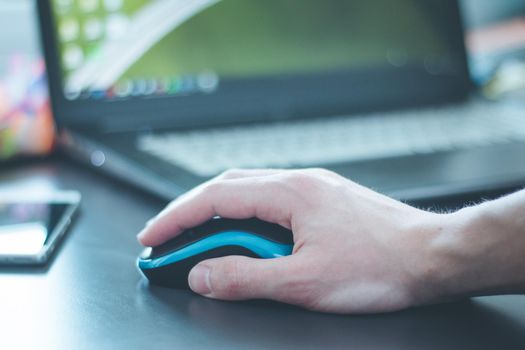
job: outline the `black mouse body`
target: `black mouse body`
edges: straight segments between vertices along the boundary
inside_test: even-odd
[[[187,230],[158,247],[147,248],[139,258],[137,263],[139,268],[151,283],[167,287],[185,289],[189,288],[188,283],[188,274],[195,265],[204,260],[231,255],[239,255],[257,258],[274,258],[291,254],[293,247],[293,236],[291,231],[281,226],[256,219],[237,220],[233,219],[214,218],[201,225]]]

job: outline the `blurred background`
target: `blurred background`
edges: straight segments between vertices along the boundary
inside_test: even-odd
[[[511,18],[519,17],[525,15],[525,2],[521,0],[461,0],[466,21],[468,28],[473,28],[486,26],[498,22],[505,21]]]
[[[37,29],[37,22],[33,0],[0,0],[0,21],[2,28],[0,32],[0,159],[10,158],[17,154],[31,155],[36,154],[46,154],[51,151],[53,143],[53,126],[50,108],[47,96],[47,87],[44,64],[40,51],[39,39]]]
[[[486,97],[493,99],[510,97],[525,100],[525,0],[503,0],[499,1],[483,0],[461,0],[467,31],[466,36],[466,41],[470,54],[470,68],[474,82],[483,87],[483,92]]]
[[[47,95],[44,63],[40,53],[40,44],[35,11],[35,0],[0,0],[0,21],[3,29],[0,33],[0,160],[10,159],[16,155],[45,155],[52,151],[54,143],[54,129]],[[485,97],[492,99],[507,98],[521,100],[525,100],[525,0],[462,0],[462,8],[466,29],[466,41],[469,52],[471,73],[474,83],[483,87],[482,91]]]

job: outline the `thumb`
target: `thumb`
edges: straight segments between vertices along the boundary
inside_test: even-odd
[[[188,282],[191,289],[197,293],[212,298],[227,300],[262,299],[270,299],[279,300],[286,280],[288,261],[289,257],[285,257],[270,259],[258,259],[241,256],[226,256],[228,257],[217,258],[204,261],[195,266],[190,272],[188,278]]]

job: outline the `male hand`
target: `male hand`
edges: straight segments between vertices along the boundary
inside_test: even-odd
[[[437,214],[417,209],[372,191],[333,173],[322,169],[303,170],[231,170],[179,197],[149,223],[138,238],[145,246],[156,246],[179,234],[184,230],[198,225],[215,216],[238,219],[256,217],[262,220],[278,224],[292,230],[294,235],[293,255],[274,259],[257,259],[239,256],[231,256],[204,261],[194,267],[189,276],[189,284],[193,291],[207,297],[227,300],[270,299],[297,305],[314,310],[339,313],[360,313],[392,311],[433,301],[438,297],[431,279],[437,262],[432,251],[448,214]]]

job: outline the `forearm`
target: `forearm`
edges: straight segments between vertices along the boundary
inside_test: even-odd
[[[450,220],[433,241],[431,250],[439,257],[434,260],[440,265],[435,280],[440,286],[443,294],[438,296],[443,298],[450,297],[514,293],[525,293],[525,190],[512,195],[476,206],[463,209],[449,216]]]

